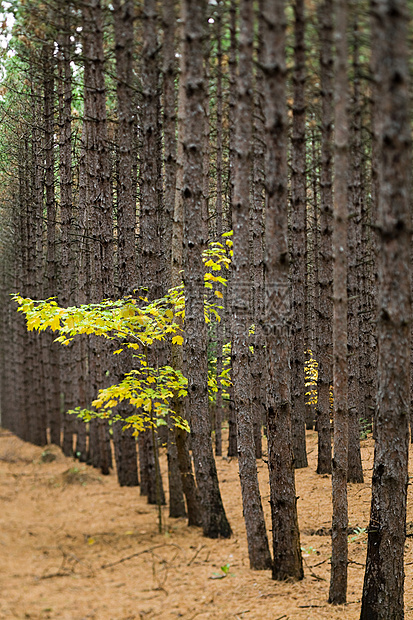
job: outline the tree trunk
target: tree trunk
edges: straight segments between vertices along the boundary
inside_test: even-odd
[[[172,279],[172,251],[173,224],[176,187],[177,165],[176,116],[176,104],[175,85],[176,71],[175,48],[174,44],[176,27],[175,5],[174,0],[163,0],[162,14],[163,30],[163,74],[164,132],[164,174],[165,178],[164,205],[165,220],[164,225],[164,239],[166,266],[166,288],[173,286]],[[173,421],[169,420],[168,425],[167,443],[168,465],[169,497],[169,511],[170,517],[185,517],[186,513],[182,480],[179,464],[178,452]]]
[[[404,618],[404,557],[409,436],[408,428],[411,307],[410,278],[411,231],[410,199],[411,185],[411,141],[408,56],[408,12],[406,2],[399,0],[378,2],[373,0],[371,4],[373,20],[372,24],[375,91],[376,137],[379,156],[378,165],[378,317],[377,321],[379,350],[378,369],[378,401],[376,423],[376,440],[372,484],[372,497],[365,576],[362,601],[361,620],[400,620]]]
[[[246,527],[250,567],[254,569],[270,569],[272,564],[260,494],[255,455],[255,449],[251,394],[252,390],[249,359],[249,330],[251,322],[250,295],[250,260],[249,241],[251,156],[252,152],[252,114],[253,104],[252,81],[253,41],[253,6],[249,0],[242,0],[240,4],[239,74],[238,81],[236,113],[236,149],[233,204],[233,220],[234,230],[232,291],[233,295],[232,313],[233,321],[232,332],[233,336],[232,349],[232,375],[238,436],[238,458],[244,517]]]
[[[318,446],[318,457],[317,474],[331,474],[331,441],[330,418],[330,387],[332,380],[332,142],[333,120],[333,63],[332,46],[333,28],[332,17],[333,5],[332,0],[323,0],[319,10],[321,53],[320,61],[321,69],[320,77],[321,87],[322,108],[321,131],[322,135],[321,144],[320,209],[320,232],[319,247],[320,251],[319,270],[319,321],[318,332],[319,340],[317,348],[318,354],[318,391],[317,414]]]
[[[56,232],[56,208],[55,191],[54,122],[54,64],[52,48],[50,44],[43,44],[42,56],[44,77],[43,87],[44,101],[44,122],[45,198],[47,218],[46,284],[45,297],[57,297],[58,262]],[[60,402],[60,345],[53,342],[55,338],[54,333],[48,333],[43,336],[42,341],[45,350],[44,354],[47,361],[47,370],[45,380],[46,396],[47,424],[50,430],[52,443],[59,445],[61,441],[60,434],[61,421]]]
[[[133,159],[136,155],[134,145],[133,79],[132,63],[134,47],[134,9],[132,0],[113,0],[117,86],[118,125],[117,138],[118,146],[117,161],[118,168],[117,189],[117,215],[118,249],[117,260],[119,293],[121,297],[132,294],[132,290],[137,284],[136,253],[135,231],[136,227],[136,203]],[[118,482],[122,486],[138,486],[136,442],[130,430],[122,431],[123,422],[119,421],[114,426],[114,440]],[[117,373],[120,379],[132,368],[133,360],[131,354],[125,351],[118,362]],[[120,406],[120,414],[125,418],[134,413],[128,405]]]
[[[347,343],[347,239],[348,217],[348,148],[349,142],[348,119],[347,34],[347,0],[336,0],[335,11],[336,28],[335,32],[336,46],[335,119],[335,152],[333,252],[333,359],[334,429],[334,457],[332,461],[332,490],[333,506],[331,576],[329,596],[329,602],[335,604],[346,604],[347,589],[348,541],[347,537],[348,519],[347,486],[348,451],[348,390]]]
[[[100,0],[90,0],[82,6],[85,104],[85,123],[87,182],[87,199],[90,206],[89,217],[89,235],[93,237],[90,268],[93,275],[90,288],[90,300],[96,303],[105,298],[112,298],[114,294],[113,263],[113,215],[110,156],[108,148],[106,109],[106,91],[105,87],[102,12]],[[94,393],[104,386],[106,369],[112,366],[107,347],[98,337],[93,337],[90,361]],[[99,466],[103,475],[109,474],[111,459],[106,439],[107,423],[99,418],[91,427],[96,429],[96,448],[94,454],[94,464]]]
[[[202,259],[202,252],[206,246],[206,240],[204,236],[202,183],[203,175],[203,139],[205,90],[203,67],[203,45],[205,22],[205,1],[185,0],[185,69],[184,76],[186,95],[184,141],[184,165],[183,196],[185,231],[184,238],[185,316],[185,339],[186,357],[191,360],[191,365],[187,367],[188,383],[188,403],[190,414],[195,471],[203,509],[203,530],[205,535],[212,538],[231,536],[231,530],[225,514],[220,492],[213,453],[208,410],[207,333],[204,318],[204,269]]]
[[[146,294],[150,302],[164,295],[162,266],[164,266],[161,243],[162,215],[162,200],[160,166],[162,160],[160,138],[159,50],[157,35],[157,8],[155,0],[145,0],[143,15],[142,83],[141,129],[142,133],[142,146],[140,158],[140,190],[141,194],[140,225],[140,251],[142,284],[147,290]],[[158,450],[158,442],[153,443],[151,430],[147,430],[142,433],[142,443],[139,451],[146,450],[146,462],[148,469],[145,474],[142,469],[143,462],[140,458],[141,477],[148,480],[148,501],[156,503],[156,492],[157,484],[162,483],[162,478],[156,470],[156,464],[159,459],[155,458],[154,450]],[[149,355],[153,361],[158,352],[152,349]],[[160,495],[164,497],[163,487]]]
[[[365,419],[361,366],[363,359],[363,343],[361,331],[360,309],[361,287],[361,272],[363,268],[363,262],[361,242],[361,217],[363,197],[362,174],[363,163],[362,158],[361,132],[362,124],[361,116],[360,93],[359,32],[357,18],[355,18],[353,28],[354,41],[353,46],[353,90],[352,113],[352,136],[351,151],[352,155],[351,178],[349,185],[351,190],[350,197],[351,212],[348,227],[348,354],[350,361],[348,368],[348,411],[349,415],[348,468],[348,482],[357,483],[363,482],[363,473],[360,448],[360,438],[361,420]]]
[[[291,386],[292,408],[292,434],[294,461],[294,466],[298,468],[307,467],[305,424],[305,379],[304,375],[305,349],[307,337],[305,333],[305,298],[307,253],[306,248],[306,145],[305,131],[306,117],[305,90],[306,73],[305,62],[305,27],[304,0],[296,0],[294,5],[295,17],[295,30],[293,87],[294,93],[292,139],[292,163],[291,196],[292,208],[291,219],[292,223],[291,260],[292,292],[292,359]]]
[[[267,195],[266,216],[265,271],[266,282],[265,303],[265,320],[267,363],[268,367],[267,408],[268,457],[274,560],[272,575],[274,580],[303,579],[303,570],[298,526],[291,432],[290,315],[289,260],[288,250],[287,165],[287,122],[285,84],[286,78],[285,47],[285,6],[283,0],[263,0],[261,16],[262,21],[266,143],[266,187]]]

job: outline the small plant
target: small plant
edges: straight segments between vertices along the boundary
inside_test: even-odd
[[[301,552],[302,550],[303,556],[307,557],[313,554],[319,555],[319,552],[311,546],[310,546],[306,548],[305,547],[301,547]]]
[[[211,579],[222,579],[228,576],[229,575],[230,565],[229,563],[226,564],[220,567],[221,572],[214,572],[210,578]]]
[[[367,439],[368,435],[372,432],[372,423],[366,419],[361,417],[359,421],[360,425],[360,439]]]
[[[353,535],[350,537],[349,535],[349,542],[359,542],[359,537],[367,533],[367,528],[365,528],[355,527],[353,530]]]

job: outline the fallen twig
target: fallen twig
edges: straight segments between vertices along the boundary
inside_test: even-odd
[[[200,546],[196,551],[194,555],[191,559],[187,564],[187,566],[189,566],[194,562],[196,558],[205,546],[206,545],[200,545]]]
[[[310,567],[310,568],[314,568],[319,566],[330,560],[330,557],[329,557],[324,560]]]
[[[303,556],[303,560],[307,569],[309,570],[311,576],[318,580],[319,581],[326,581],[326,579],[317,575],[312,571],[310,566],[307,563],[304,557]]]
[[[156,549],[164,547],[174,547],[180,549],[180,547],[173,543],[166,543],[162,544],[159,544],[139,552],[130,555],[111,563],[103,565],[99,568],[104,569],[115,566],[129,560],[144,554],[153,552]]]

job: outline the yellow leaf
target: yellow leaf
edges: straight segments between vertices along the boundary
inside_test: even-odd
[[[114,355],[116,354],[120,354],[123,350],[124,349],[117,349],[119,350],[115,350],[113,353]]]
[[[69,316],[66,321],[66,326],[70,328],[71,330],[74,327],[75,323],[74,318],[71,316]]]
[[[131,404],[132,404],[137,408],[141,407],[144,401],[142,398],[131,398],[130,400]]]
[[[173,337],[172,342],[174,344],[182,345],[184,340],[182,336],[178,335],[177,335]]]
[[[31,331],[34,329],[37,329],[41,322],[41,319],[38,317],[34,317],[28,321],[28,330]]]
[[[216,290],[214,294],[219,298],[223,298],[223,294],[220,291]]]
[[[59,316],[55,316],[50,322],[49,325],[53,331],[57,331],[60,327],[60,320]]]

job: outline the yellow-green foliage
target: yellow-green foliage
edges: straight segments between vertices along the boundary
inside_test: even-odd
[[[306,351],[307,357],[305,364],[305,387],[307,388],[306,395],[307,399],[306,404],[317,405],[317,391],[318,369],[318,364],[311,350]]]
[[[175,424],[189,431],[188,423],[183,419],[174,415],[170,405],[174,396],[185,396],[187,381],[181,372],[169,366],[155,368],[148,365],[146,352],[148,347],[157,341],[169,341],[173,344],[182,345],[184,340],[183,327],[185,316],[185,302],[184,287],[181,285],[168,291],[164,297],[151,302],[144,296],[128,297],[116,301],[104,300],[99,303],[66,308],[60,307],[54,298],[36,301],[17,294],[12,296],[26,318],[28,330],[44,331],[49,329],[59,334],[55,341],[67,346],[75,336],[82,334],[93,334],[119,343],[113,354],[121,354],[124,349],[132,349],[138,368],[127,374],[121,382],[99,391],[97,398],[92,403],[94,409],[76,409],[70,412],[87,421],[95,417],[106,418],[112,421],[122,419],[126,428],[132,427],[137,434],[148,425],[161,425],[168,413]],[[217,282],[226,286],[226,278],[216,274],[224,267],[230,269],[230,240],[226,240],[227,249],[222,243],[212,243],[204,253],[203,260],[207,270],[205,274],[205,287],[212,290]],[[222,307],[204,300],[205,322],[220,321],[220,311]],[[136,408],[136,414],[124,419],[111,410],[123,401],[127,401]],[[229,385],[229,369],[225,369],[219,379],[225,386]],[[217,391],[217,379],[214,375],[208,381],[210,392]],[[222,293],[215,289],[215,295],[222,298]]]

